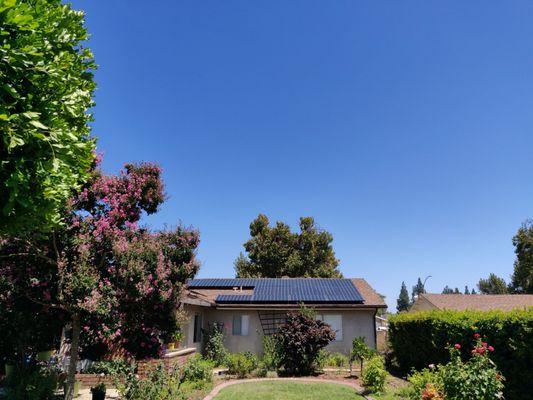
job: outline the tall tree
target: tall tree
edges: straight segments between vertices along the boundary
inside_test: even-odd
[[[480,279],[478,283],[478,287],[479,291],[483,294],[504,294],[508,293],[508,288],[504,280],[493,273],[491,273],[487,279]]]
[[[234,263],[237,277],[317,277],[330,278],[343,276],[338,269],[339,262],[335,257],[332,246],[333,236],[328,232],[317,228],[312,217],[300,217],[300,233],[293,233],[288,225],[282,222],[276,222],[275,226],[271,227],[268,218],[261,213],[250,225],[250,238],[244,245],[247,256],[241,253]]]
[[[477,293],[473,287],[470,294],[474,295],[477,294]]]
[[[417,298],[420,294],[424,294],[425,292],[424,286],[422,282],[420,277],[419,277],[415,286],[413,286],[412,291],[412,300],[414,303],[416,296]]]
[[[468,285],[465,285],[464,295],[465,293],[465,295],[469,295],[471,294],[469,290]]]
[[[17,232],[48,229],[59,224],[62,217],[62,209],[73,191],[79,188],[89,177],[90,168],[94,158],[94,141],[90,136],[89,122],[92,118],[88,111],[93,105],[92,95],[95,88],[92,72],[95,68],[92,53],[82,44],[89,38],[84,26],[83,13],[74,10],[60,0],[0,0],[0,79],[2,84],[0,90],[0,213],[0,232]]]
[[[454,294],[461,294],[461,293],[457,287],[454,289]]]
[[[447,285],[446,285],[442,292],[442,294],[451,294],[453,293],[453,289],[452,289]]]
[[[409,310],[410,304],[409,296],[405,282],[402,282],[401,288],[399,296],[397,300],[397,310],[398,312],[407,311]]]
[[[107,176],[96,170],[86,187],[65,208],[66,225],[49,236],[37,235],[29,237],[8,236],[0,239],[0,298],[9,313],[19,311],[12,308],[15,300],[22,298],[40,308],[40,312],[58,314],[71,321],[72,331],[71,354],[66,398],[71,400],[79,346],[83,343],[97,342],[117,345],[136,357],[152,357],[161,353],[163,336],[167,332],[176,329],[176,312],[183,282],[195,274],[198,268],[195,258],[195,249],[198,243],[198,233],[180,228],[155,233],[147,228],[139,228],[138,223],[143,213],[151,214],[156,212],[164,197],[159,167],[151,164],[130,165],[120,176]]]
[[[527,220],[521,227],[513,238],[513,244],[515,248],[516,259],[514,263],[514,271],[512,276],[510,285],[513,290],[519,293],[533,294],[533,220]]]

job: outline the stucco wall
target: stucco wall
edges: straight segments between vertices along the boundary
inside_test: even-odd
[[[207,328],[209,324],[214,322],[223,323],[226,335],[225,344],[230,352],[237,352],[250,351],[259,354],[262,352],[262,339],[263,333],[261,324],[257,310],[222,310],[193,306],[189,306],[190,322],[185,329],[186,346],[200,349],[200,343],[192,343],[194,314],[198,312],[203,313],[203,329]],[[321,314],[342,314],[343,336],[343,340],[333,342],[328,345],[327,350],[333,352],[341,352],[347,354],[351,351],[352,341],[355,337],[362,336],[366,338],[366,343],[373,348],[375,347],[375,325],[374,316],[375,310],[371,309],[367,310],[348,310],[344,311],[332,310],[316,310]],[[245,315],[249,315],[249,332],[248,336],[232,335],[233,316],[238,315]]]

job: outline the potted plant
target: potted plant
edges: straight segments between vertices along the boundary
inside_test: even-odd
[[[104,383],[100,383],[96,386],[91,388],[92,398],[92,400],[103,400],[105,399],[106,391],[106,387]]]
[[[182,340],[183,338],[183,332],[180,330],[179,330],[173,334],[172,337],[173,340],[176,348],[179,348]]]

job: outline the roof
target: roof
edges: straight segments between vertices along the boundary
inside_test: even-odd
[[[518,294],[500,295],[489,295],[479,294],[475,295],[453,294],[426,294],[420,294],[420,297],[425,299],[438,309],[463,310],[474,310],[485,311],[496,310],[509,311],[517,308],[521,309],[533,307],[533,295],[522,295]]]
[[[236,306],[297,305],[302,302],[307,304],[357,307],[386,307],[385,302],[363,279],[309,278],[259,278],[255,279],[192,279],[187,282],[188,293],[184,302],[201,305],[222,306]]]

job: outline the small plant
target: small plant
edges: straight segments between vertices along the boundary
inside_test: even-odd
[[[349,361],[347,356],[341,353],[330,353],[326,355],[325,365],[329,367],[343,368],[344,367],[348,366]]]
[[[223,326],[220,324],[214,323],[208,332],[206,332],[205,339],[204,353],[205,357],[213,362],[217,366],[226,365],[228,358],[229,353],[224,344],[224,335]]]
[[[99,361],[95,362],[86,369],[85,369],[84,373],[91,374],[101,374],[113,376],[118,375],[125,374],[131,371],[134,371],[136,367],[135,364],[124,359],[114,358],[116,359]]]
[[[264,366],[267,371],[276,371],[280,364],[281,358],[279,345],[277,341],[274,336],[263,336],[263,353],[262,362]]]
[[[369,360],[367,361],[365,370],[362,374],[362,382],[364,386],[368,388],[371,392],[379,393],[383,391],[387,375],[382,357],[378,356],[374,356]]]
[[[248,352],[249,353],[238,353],[230,354],[228,361],[228,365],[229,373],[233,375],[237,375],[238,378],[243,378],[250,374],[253,370],[257,368],[258,363],[257,358],[253,354]]]
[[[209,360],[204,359],[199,355],[195,355],[187,361],[182,370],[183,379],[190,382],[205,383],[211,382],[213,377],[213,362]]]
[[[352,351],[350,357],[350,364],[354,361],[359,361],[360,365],[360,372],[362,376],[363,370],[364,361],[372,357],[377,353],[366,345],[364,337],[359,337],[352,340]]]

